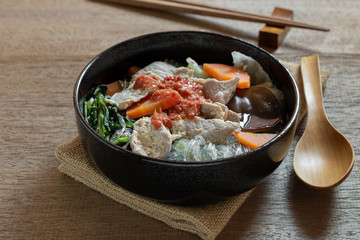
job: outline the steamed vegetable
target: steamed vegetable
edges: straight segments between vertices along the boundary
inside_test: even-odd
[[[212,76],[208,74],[203,70],[203,69],[201,65],[199,65],[196,61],[189,57],[186,60],[188,64],[188,68],[193,70],[194,72],[194,77],[201,78],[209,78]]]
[[[150,96],[146,97],[139,102],[129,107],[126,111],[126,115],[133,119],[134,119],[147,115],[154,113],[156,111],[165,110],[174,107],[181,98],[180,94],[176,91],[171,89],[161,89],[153,92]],[[160,96],[162,97],[157,97]]]
[[[238,86],[238,88],[243,89],[245,89],[250,87],[250,76],[245,72],[240,69],[234,67],[229,65],[224,64],[210,63],[207,63],[203,64],[203,70],[210,75],[219,80],[230,80],[238,76],[240,78]]]
[[[268,133],[257,133],[243,132],[239,131],[241,132],[235,132],[234,134],[239,141],[241,143],[246,146],[250,147],[250,149],[254,149],[259,147],[262,145],[263,145],[268,142],[276,136],[278,134]]]
[[[116,106],[109,103],[105,101],[105,94],[107,91],[107,85],[99,85],[95,90],[91,90],[80,102],[80,109],[87,123],[100,135],[104,138],[116,144],[122,144],[128,142],[130,138],[134,121],[131,118],[122,116],[118,111]]]
[[[260,63],[255,60],[251,57],[241,53],[237,51],[234,51],[230,54],[232,55],[234,67],[242,70],[247,72],[251,77],[252,85],[257,85],[265,82],[269,82],[271,83],[272,81],[268,75],[264,70],[260,64]]]
[[[251,84],[252,86],[257,85],[261,85],[266,87],[270,89],[275,95],[279,101],[283,109],[285,107],[284,98],[284,93],[279,89],[278,88],[273,81],[272,81],[267,73],[260,64],[260,63],[253,59],[253,58],[241,53],[237,51],[234,51],[230,54],[232,55],[234,67],[241,69],[247,72],[251,77]]]

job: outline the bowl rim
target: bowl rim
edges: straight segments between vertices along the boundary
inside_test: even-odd
[[[141,35],[122,41],[111,46],[101,52],[91,59],[85,67],[81,71],[76,80],[73,92],[73,102],[75,110],[75,114],[78,116],[81,123],[87,130],[91,134],[100,141],[105,143],[109,147],[117,151],[124,151],[139,157],[144,161],[175,165],[197,165],[195,166],[219,164],[225,162],[230,162],[235,161],[240,157],[251,155],[253,155],[277,141],[290,130],[293,125],[296,125],[300,107],[300,97],[299,88],[293,76],[284,64],[270,53],[262,48],[236,37],[218,33],[203,31],[161,31]],[[282,129],[281,132],[268,142],[257,148],[241,154],[229,157],[212,160],[200,161],[184,161],[160,159],[142,155],[123,148],[110,142],[99,135],[86,121],[81,113],[79,105],[79,91],[81,82],[88,70],[99,59],[108,52],[120,46],[128,43],[134,41],[145,38],[163,35],[172,35],[176,34],[196,34],[212,36],[236,41],[240,42],[262,52],[271,58],[285,70],[289,76],[294,90],[295,98],[295,103],[294,110],[286,124]]]

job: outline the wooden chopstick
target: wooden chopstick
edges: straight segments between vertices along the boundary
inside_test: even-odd
[[[169,12],[186,13],[217,17],[231,19],[247,21],[265,23],[269,25],[276,26],[285,26],[302,28],[321,31],[328,31],[331,29],[327,28],[308,24],[280,18],[269,16],[247,13],[218,7],[209,5],[204,5],[197,3],[185,1],[175,0],[105,0],[110,2],[119,3],[125,5]]]

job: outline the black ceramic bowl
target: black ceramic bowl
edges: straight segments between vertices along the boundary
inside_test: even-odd
[[[255,187],[273,172],[279,165],[287,154],[295,134],[295,126],[299,108],[299,95],[296,82],[286,68],[273,56],[260,48],[236,38],[212,33],[200,32],[161,32],[138,37],[122,42],[106,50],[94,58],[84,69],[76,82],[73,97],[78,131],[91,158],[104,175],[120,186],[130,191],[148,198],[176,203],[180,203],[212,199],[208,196],[229,196],[239,194]],[[133,65],[144,66],[156,60],[172,59],[184,62],[187,57],[191,57],[200,63],[207,62],[215,62],[232,64],[231,51],[238,51],[258,61],[273,80],[279,83],[279,87],[285,94],[287,119],[281,132],[273,140],[254,150],[234,157],[208,162],[178,162],[151,158],[139,155],[123,149],[101,138],[86,122],[81,114],[79,107],[79,101],[93,86],[103,83],[109,83],[118,79],[125,74],[128,68]]]

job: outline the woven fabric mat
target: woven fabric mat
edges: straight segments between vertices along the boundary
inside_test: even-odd
[[[218,202],[194,206],[180,206],[162,203],[146,199],[136,194],[130,192],[118,186],[100,173],[90,160],[88,155],[79,137],[76,137],[71,140],[57,147],[55,155],[60,162],[59,170],[69,176],[95,190],[114,200],[146,215],[162,221],[172,227],[193,233],[205,240],[213,240],[220,233],[232,216],[250,195],[253,190],[226,199]],[[302,119],[306,113],[305,97],[303,91],[303,87],[299,64],[284,62],[283,63],[293,75],[297,82],[300,90],[301,100],[300,114],[299,119]],[[327,71],[321,69],[321,81],[323,87],[330,75]]]

